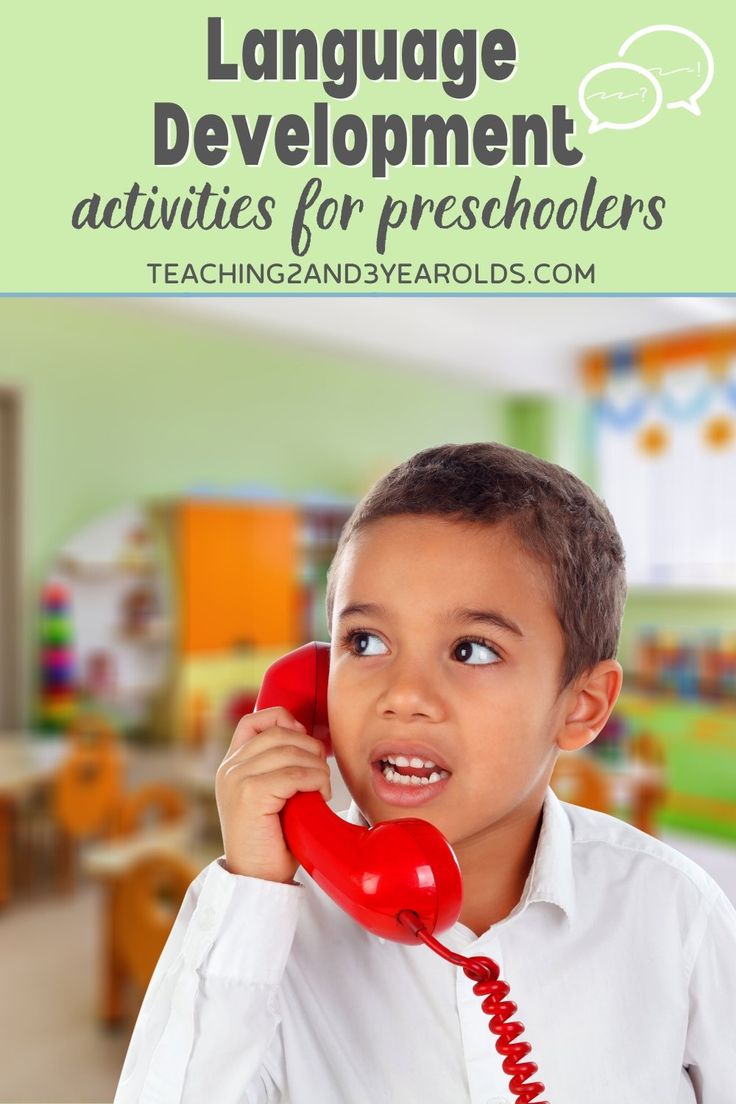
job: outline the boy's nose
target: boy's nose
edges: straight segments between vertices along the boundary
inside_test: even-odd
[[[394,716],[401,719],[410,719],[415,716],[435,720],[441,719],[444,714],[444,705],[435,683],[421,665],[402,664],[397,666],[388,674],[386,684],[379,697],[377,704],[378,711],[384,716]]]

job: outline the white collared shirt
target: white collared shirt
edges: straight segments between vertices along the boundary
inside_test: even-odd
[[[358,926],[301,873],[305,885],[286,885],[230,874],[216,861],[193,882],[143,1001],[115,1099],[116,1104],[394,1104],[515,1104],[480,1001],[463,972],[424,948],[379,940]],[[733,1104],[736,1099],[736,912],[714,881],[698,866],[668,846],[611,817],[563,803],[548,788],[535,859],[519,903],[507,917],[479,937],[459,923],[438,938],[464,955],[488,955],[497,962],[523,1023],[549,1104]],[[346,819],[363,821],[354,804]]]

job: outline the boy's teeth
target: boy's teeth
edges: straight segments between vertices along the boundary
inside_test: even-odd
[[[433,769],[436,765],[432,760],[423,760],[416,756],[409,758],[400,755],[398,756],[386,756],[386,761],[391,764],[404,768],[409,767]]]
[[[433,771],[429,777],[422,777],[415,775],[402,775],[392,769],[391,760],[389,760],[387,765],[383,767],[382,772],[387,781],[397,784],[402,785],[422,786],[437,782],[445,778],[449,777],[449,772],[441,769],[439,772]],[[410,765],[417,765],[412,761]],[[402,766],[401,762],[395,765]]]

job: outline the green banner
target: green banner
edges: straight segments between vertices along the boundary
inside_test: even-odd
[[[449,10],[380,1],[356,10],[333,3],[256,5],[228,0],[182,4],[133,1],[109,10],[87,0],[62,5],[19,5],[5,15],[0,293],[263,294],[492,294],[735,293],[732,140],[736,16],[731,5],[621,2],[611,6],[462,3]]]

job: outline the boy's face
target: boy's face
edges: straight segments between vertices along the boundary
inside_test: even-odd
[[[566,700],[559,688],[564,646],[545,571],[522,547],[507,524],[489,525],[404,515],[371,522],[350,541],[339,568],[333,613],[329,699],[330,724],[336,760],[350,792],[369,822],[417,815],[438,827],[453,845],[476,842],[538,811],[557,754],[556,736],[563,723]]]

